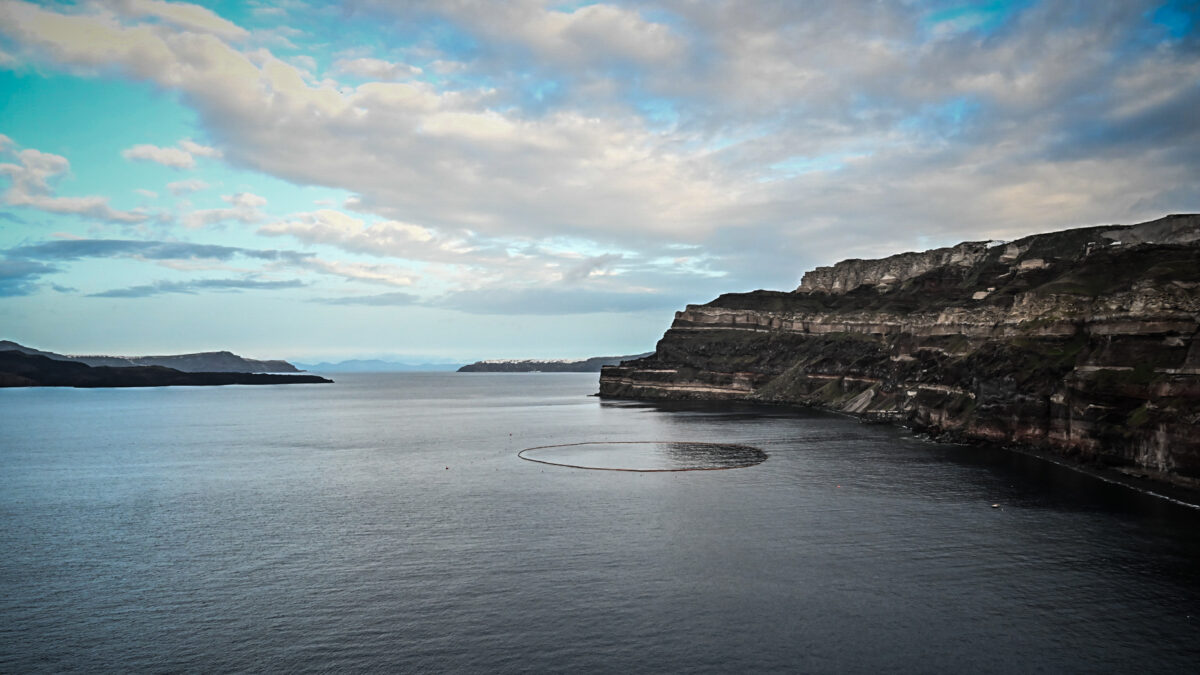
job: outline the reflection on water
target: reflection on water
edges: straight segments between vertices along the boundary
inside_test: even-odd
[[[716,470],[742,468],[759,464],[767,459],[767,453],[749,445],[700,442],[645,442],[590,442],[529,448],[517,454],[520,458],[535,462],[584,469],[650,472]]]

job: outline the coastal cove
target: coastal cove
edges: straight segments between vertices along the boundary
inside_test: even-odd
[[[650,357],[602,368],[599,395],[613,398],[731,400],[788,403],[844,412],[868,420],[897,422],[947,439],[1015,446],[1193,489],[1200,487],[1200,306],[1200,216],[1185,213],[1135,225],[1082,228],[1029,236],[1012,242],[983,241],[872,260],[853,259],[807,272],[797,290],[732,293],[680,311]]]
[[[897,428],[811,410],[737,402],[673,401],[645,403],[597,399],[595,374],[347,374],[322,387],[30,388],[0,390],[1,529],[0,670],[29,672],[117,670],[375,670],[440,671],[654,670],[953,671],[1183,671],[1200,658],[1196,609],[1200,602],[1200,512],[1022,454],[984,447],[927,442]],[[522,461],[521,449],[586,442],[647,442],[722,443],[762,448],[766,461],[734,470],[645,473],[577,470]]]

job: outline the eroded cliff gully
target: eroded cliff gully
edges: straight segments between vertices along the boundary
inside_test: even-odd
[[[1032,236],[1012,242],[972,242],[921,253],[907,253],[876,260],[851,260],[808,272],[796,291],[731,294],[681,310],[651,356],[602,369],[600,396],[647,399],[735,399],[814,406],[907,425],[943,437],[1026,446],[1194,487],[1200,486],[1200,215],[1177,215],[1138,225],[1085,228]]]

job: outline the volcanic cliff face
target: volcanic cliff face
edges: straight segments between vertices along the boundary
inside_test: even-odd
[[[1139,225],[1086,228],[1032,236],[1009,243],[972,242],[921,253],[906,253],[878,260],[850,260],[807,273],[797,291],[730,294],[681,310],[651,356],[602,369],[600,396],[652,399],[740,399],[808,405],[905,423],[939,435],[1025,445],[1188,482],[1200,473],[1200,216],[1183,214]]]

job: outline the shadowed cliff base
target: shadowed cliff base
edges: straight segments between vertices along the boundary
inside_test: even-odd
[[[1020,446],[1099,467],[1196,488],[1200,480],[1200,339],[1200,216],[1177,215],[1138,225],[1092,227],[1031,236],[1011,242],[969,242],[953,247],[874,260],[851,260],[807,273],[797,291],[730,294],[681,310],[651,356],[602,369],[600,396],[628,398],[742,400],[812,406],[852,414],[864,419],[901,423],[939,438]]]
[[[136,366],[126,367],[92,366],[72,361],[64,361],[14,350],[0,351],[0,387],[38,387],[49,386],[87,388],[110,387],[207,386],[239,384],[255,385],[266,384],[333,383],[329,379],[312,375],[282,375],[255,373],[209,372],[185,372],[161,366]]]

